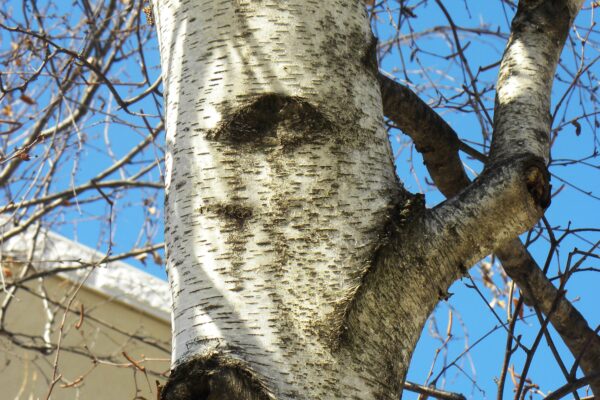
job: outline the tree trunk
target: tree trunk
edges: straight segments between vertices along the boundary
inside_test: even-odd
[[[409,361],[425,321],[436,303],[445,297],[450,284],[464,273],[467,266],[538,221],[548,201],[548,180],[540,147],[532,144],[532,152],[511,153],[510,147],[523,138],[509,135],[497,145],[500,157],[465,192],[430,211],[425,209],[423,199],[406,192],[397,178],[382,115],[375,44],[361,1],[263,0],[155,0],[154,11],[159,37],[165,94],[167,144],[166,231],[169,275],[173,297],[173,374],[162,395],[164,399],[399,399]]]

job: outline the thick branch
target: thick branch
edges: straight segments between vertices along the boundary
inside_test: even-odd
[[[551,90],[558,60],[573,20],[582,5],[583,0],[521,0],[519,4],[518,10],[511,27],[511,34],[500,65],[494,116],[494,134],[490,155],[491,159],[500,161],[512,158],[516,154],[531,154],[548,159],[549,152],[549,134],[551,122],[550,109]]]
[[[579,359],[584,371],[596,365],[600,365],[600,338],[589,325],[584,317],[549,280],[518,238],[515,238],[498,247],[495,252],[505,271],[518,286],[530,305],[536,307],[546,315],[550,315],[550,321],[575,358]],[[430,108],[423,112],[436,115],[436,117],[428,116],[424,120],[439,121],[442,125],[429,127],[425,131],[426,124],[418,124],[419,112],[411,112],[411,105],[424,106],[427,105],[414,94],[406,95],[409,89],[385,77],[380,77],[382,88],[385,115],[389,118],[414,141],[418,149],[423,147],[427,143],[433,143],[437,146],[427,155],[435,161],[427,164],[428,171],[439,190],[448,198],[453,197],[467,186],[463,181],[441,173],[435,173],[431,170],[445,163],[453,165],[438,170],[454,170],[459,167],[464,170],[457,151],[452,154],[443,153],[445,144],[459,140],[455,132],[448,132],[449,125]],[[395,106],[404,103],[402,114],[396,111]]]
[[[424,264],[437,269],[441,262],[455,269],[456,273],[460,273],[499,246],[534,225],[542,215],[549,196],[544,189],[548,187],[548,179],[543,162],[535,157],[521,157],[513,159],[510,163],[496,164],[494,168],[487,169],[469,186],[462,192],[423,214],[413,222],[409,235],[424,238],[416,242],[417,252],[421,251],[428,262]],[[448,286],[453,281],[447,281]]]
[[[447,197],[452,197],[464,189],[469,182],[454,176],[466,176],[457,152],[459,140],[456,134],[443,119],[407,88],[381,75],[380,80],[385,115],[389,118],[413,139],[418,150],[423,149],[432,149],[423,155],[431,159],[426,164],[432,178],[442,193]],[[514,239],[495,250],[506,272],[519,286],[525,298],[545,314],[550,316],[550,321],[572,353],[587,374],[600,364],[600,337],[590,328],[585,319],[573,305],[550,282],[519,240]],[[518,25],[526,22],[522,17],[524,6],[515,20],[513,36],[510,43],[514,45],[519,32],[524,29]],[[567,5],[569,12],[564,15],[554,15],[568,18],[578,10],[577,5],[572,2]],[[504,107],[500,103],[497,112],[508,114],[513,107],[508,100],[509,106]],[[504,75],[510,75],[506,70],[517,66],[508,67],[503,63]],[[441,171],[458,171],[449,176]],[[547,12],[548,6],[539,8],[540,12]],[[560,36],[566,32],[558,32]]]
[[[382,95],[384,115],[390,119],[404,132],[412,138],[416,148],[421,154],[433,180],[441,192],[451,198],[470,183],[458,154],[460,141],[452,128],[422,100],[412,90],[379,73],[378,78]]]
[[[517,143],[517,153],[531,153],[546,157],[549,153],[549,135],[551,120],[549,109],[552,84],[558,60],[572,23],[582,4],[583,0],[566,0],[538,1],[520,1],[518,11],[512,23],[512,32],[500,67],[494,121],[494,138],[491,149],[491,159],[503,160],[513,155],[514,151],[510,149],[512,143]],[[590,377],[597,372],[600,365],[600,339],[577,310],[564,298],[564,293],[558,292],[531,260],[531,256],[514,241],[507,246],[498,250],[500,259],[524,292],[526,297],[535,298],[538,306],[547,315],[573,354],[578,359],[585,374]],[[600,379],[596,378],[589,383],[595,395],[600,394]]]

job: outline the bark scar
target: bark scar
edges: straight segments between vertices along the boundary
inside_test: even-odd
[[[266,386],[255,372],[241,361],[230,357],[226,357],[217,353],[214,353],[191,359],[178,366],[171,372],[171,376],[161,392],[161,400],[272,400],[273,398]]]
[[[525,171],[526,183],[528,190],[536,204],[544,210],[548,208],[551,202],[551,193],[550,176],[544,161],[537,158],[531,161],[531,165],[527,166]]]
[[[277,93],[266,93],[252,98],[248,101],[230,111],[225,111],[223,119],[220,125],[208,133],[209,138],[231,143],[237,146],[246,143],[251,143],[255,147],[261,144],[268,146],[275,144],[287,148],[319,139],[313,136],[327,136],[325,132],[333,126],[324,114],[320,112],[318,108],[304,99]]]

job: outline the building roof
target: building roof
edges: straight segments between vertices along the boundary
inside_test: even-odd
[[[51,232],[44,232],[38,235],[33,260],[37,272],[61,268],[57,275],[76,284],[84,280],[83,287],[139,310],[166,322],[170,322],[170,306],[171,302],[168,283],[122,261],[112,261],[106,262],[106,255],[86,246],[71,240],[61,235]],[[23,261],[27,260],[33,241],[33,230],[29,229],[6,242],[0,246],[0,261],[8,255]]]

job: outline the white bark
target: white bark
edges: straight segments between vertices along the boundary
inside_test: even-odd
[[[501,162],[521,154],[538,157],[547,163],[549,154],[549,134],[551,122],[550,107],[551,90],[554,80],[554,75],[563,46],[573,20],[583,4],[583,0],[564,0],[558,1],[526,0],[519,3],[519,11],[512,25],[512,32],[501,63],[497,86],[496,108],[494,115],[494,142],[490,154],[492,161]]]
[[[173,366],[194,357],[223,352],[252,366],[274,393],[281,397],[332,398],[332,388],[338,388],[340,398],[371,398],[369,376],[332,356],[326,337],[332,328],[335,306],[353,293],[371,260],[372,254],[381,239],[390,210],[402,197],[395,175],[387,135],[381,123],[381,102],[371,59],[372,39],[365,11],[359,2],[165,1],[156,5],[166,98],[167,164],[166,200],[168,263],[174,306]]]

